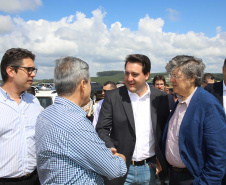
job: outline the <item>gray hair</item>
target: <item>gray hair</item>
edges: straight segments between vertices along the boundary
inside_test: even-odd
[[[86,83],[88,83],[90,77],[89,72],[89,65],[85,62],[82,60],[78,58],[67,56],[56,60],[56,65],[54,71],[54,77],[55,87],[57,92],[59,96],[67,96],[73,94],[81,81],[81,80],[85,80]]]
[[[177,68],[183,72],[186,77],[186,78],[190,78],[195,77],[195,86],[201,86],[202,78],[204,72],[205,66],[205,65],[201,59],[192,56],[182,55],[178,55],[170,60],[167,64],[165,68],[168,73],[170,73],[176,69]]]

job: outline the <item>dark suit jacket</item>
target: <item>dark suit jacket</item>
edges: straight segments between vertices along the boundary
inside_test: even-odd
[[[170,110],[172,110],[174,106],[175,102],[173,97],[174,96],[170,94],[166,94],[168,95],[169,106]]]
[[[226,162],[226,117],[224,111],[222,107],[215,97],[206,91],[201,87],[199,87],[194,94],[191,100],[183,119],[180,127],[179,136],[179,150],[181,158],[184,163],[194,178],[193,185],[203,184],[220,184],[222,178],[223,178]],[[178,100],[176,104],[170,114],[169,119],[166,125],[163,136],[163,152],[165,155],[165,147],[167,135],[169,121],[173,114],[178,103]]]
[[[129,95],[126,86],[124,86],[117,89],[106,92],[104,100],[101,109],[96,129],[98,133],[100,138],[105,142],[107,147],[109,148],[113,147],[116,148],[118,153],[125,155],[126,159],[127,168],[129,168],[132,156],[134,151],[136,139],[135,126],[132,107]],[[163,130],[169,114],[168,98],[166,93],[162,92],[152,87],[151,88],[150,102],[151,106],[151,116],[153,128],[154,136],[156,143],[156,155],[164,171],[162,173],[163,176],[167,174],[167,168],[160,150],[161,140]],[[105,178],[105,184],[118,184],[116,185],[124,184],[126,177],[125,175],[124,177],[115,179],[110,181]]]
[[[215,96],[221,104],[223,108],[224,104],[223,106],[223,79],[221,82],[217,82],[212,84],[208,84],[205,88],[207,91]],[[225,184],[226,184],[226,166],[225,168],[225,173],[224,177],[222,181],[222,185]]]
[[[218,99],[222,106],[223,106],[223,81],[219,82],[217,82],[212,84],[208,84],[205,88],[208,92],[212,94]]]

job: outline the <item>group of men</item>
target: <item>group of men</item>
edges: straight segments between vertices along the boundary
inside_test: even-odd
[[[74,57],[64,57],[57,59],[54,71],[54,77],[55,87],[58,94],[53,105],[49,106],[43,112],[37,98],[25,92],[30,88],[37,71],[34,64],[35,56],[30,51],[19,48],[13,48],[6,51],[1,62],[1,73],[4,84],[0,89],[0,110],[1,114],[0,121],[0,184],[19,184],[23,185],[50,184],[112,184],[116,185],[143,184],[156,184],[157,176],[162,182],[168,178],[171,185],[210,184],[224,184],[223,178],[225,174],[226,162],[226,118],[224,109],[226,104],[226,60],[223,67],[224,81],[207,87],[220,101],[201,87],[201,81],[205,67],[201,59],[190,56],[181,55],[173,58],[166,64],[166,71],[171,75],[170,79],[172,83],[174,92],[178,94],[178,100],[170,111],[168,94],[154,87],[150,87],[146,82],[149,78],[151,67],[151,61],[147,56],[139,54],[128,55],[125,60],[125,86],[117,88],[108,83],[104,84],[104,99],[99,106],[94,127],[87,117],[86,112],[81,108],[89,102],[91,88],[90,84],[89,67],[85,61]]]

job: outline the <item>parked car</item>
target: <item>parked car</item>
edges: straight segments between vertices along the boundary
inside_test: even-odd
[[[150,87],[154,86],[153,85],[153,82],[147,82]]]
[[[44,109],[50,105],[54,103],[55,98],[57,95],[56,91],[37,91],[35,96],[37,97],[41,105]]]
[[[98,99],[102,99],[103,97],[102,92],[103,86],[99,83],[95,82],[91,82],[91,95],[90,96],[91,98],[94,102]]]

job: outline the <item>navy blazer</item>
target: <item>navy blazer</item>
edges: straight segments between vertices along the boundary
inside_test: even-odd
[[[217,184],[221,184],[221,180],[224,174],[226,163],[226,118],[225,113],[222,107],[219,102],[213,95],[209,93],[201,87],[198,87],[192,98],[182,121],[179,133],[179,149],[181,158],[184,163],[194,178],[193,184],[210,184],[212,185]],[[163,154],[165,154],[165,147],[169,121],[175,110],[177,106],[178,100],[175,106],[170,115],[163,133],[162,146]]]

